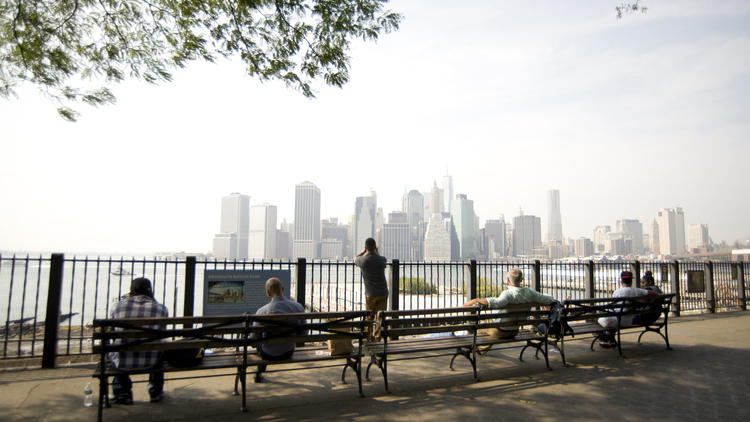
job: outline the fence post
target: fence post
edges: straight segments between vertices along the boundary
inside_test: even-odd
[[[595,291],[594,268],[594,264],[593,260],[589,260],[586,264],[585,290],[585,297],[590,299],[595,297]]]
[[[737,268],[739,295],[740,306],[743,311],[747,311],[746,302],[745,281],[744,266],[744,262],[740,262],[735,264]]]
[[[64,254],[51,254],[48,292],[45,323],[42,364],[42,368],[55,368],[56,363],[57,345],[57,337],[58,335],[63,275],[64,259]]]
[[[400,274],[399,259],[393,259],[392,261],[390,279],[390,284],[389,288],[390,292],[390,310],[399,310],[399,288]]]
[[[541,292],[541,264],[540,260],[535,260],[534,265],[534,276],[533,289],[538,292]]]
[[[705,264],[705,274],[707,281],[707,283],[705,287],[706,291],[706,300],[709,313],[715,313],[716,308],[716,304],[714,282],[714,270],[712,261],[707,261]]]
[[[469,260],[470,270],[470,299],[476,299],[478,294],[477,283],[477,264],[476,260]]]
[[[672,305],[673,311],[673,315],[679,317],[680,315],[680,309],[681,289],[680,278],[679,261],[675,261],[670,264],[671,275],[671,283],[672,291],[675,295],[674,300]]]
[[[305,306],[306,282],[306,258],[298,258],[297,262],[296,271],[296,301],[304,307]],[[310,311],[314,311],[312,307]]]
[[[183,316],[193,316],[194,314],[195,281],[196,269],[196,256],[187,256],[186,259],[185,284],[184,288],[185,290],[184,297]]]
[[[631,271],[633,274],[633,287],[640,287],[641,271],[641,263],[637,260],[630,264]]]

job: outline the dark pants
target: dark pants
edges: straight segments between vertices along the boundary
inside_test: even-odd
[[[113,394],[117,397],[129,396],[132,395],[132,381],[128,375],[114,375],[112,384]],[[149,374],[149,382],[147,387],[150,397],[154,397],[158,395],[163,391],[164,381],[164,372],[154,372]]]
[[[263,360],[270,361],[280,361],[289,359],[293,356],[294,350],[288,352],[278,356],[270,355],[264,352],[261,346],[258,350],[260,356]],[[265,364],[259,364],[258,367],[255,378],[256,378],[256,382],[260,382],[260,375],[266,371],[267,365]]]

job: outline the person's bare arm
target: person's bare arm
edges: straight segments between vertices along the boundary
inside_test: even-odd
[[[477,299],[472,299],[464,303],[463,306],[467,307],[468,306],[475,306],[478,304],[480,304],[484,306],[489,306],[489,301],[488,303],[487,299],[481,298],[475,298]]]

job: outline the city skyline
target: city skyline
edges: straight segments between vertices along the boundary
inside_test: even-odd
[[[638,219],[648,234],[659,209],[682,207],[685,225],[707,224],[713,241],[750,239],[748,180],[744,170],[750,151],[750,55],[750,3],[739,1],[666,1],[648,4],[648,13],[615,18],[615,2],[512,4],[481,1],[415,1],[389,4],[405,16],[400,30],[369,44],[356,42],[351,52],[351,81],[343,89],[315,86],[317,98],[310,100],[278,83],[249,78],[235,59],[192,64],[174,73],[174,82],[157,86],[129,80],[114,87],[119,103],[99,108],[81,107],[79,123],[66,123],[55,114],[56,104],[27,87],[19,87],[19,98],[0,99],[0,147],[0,250],[111,253],[151,253],[159,251],[207,251],[209,240],[219,231],[220,211],[216,205],[229,192],[249,194],[252,206],[266,202],[277,207],[277,222],[294,220],[294,185],[306,179],[321,189],[320,217],[348,222],[355,198],[376,190],[383,213],[401,209],[404,192],[429,193],[435,183],[445,194],[467,194],[482,221],[498,219],[501,213],[509,223],[518,211],[548,219],[546,190],[560,190],[563,234],[566,238],[592,237],[596,225],[616,226],[617,220]]]

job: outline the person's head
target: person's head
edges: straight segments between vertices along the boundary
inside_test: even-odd
[[[130,287],[130,296],[142,295],[150,297],[153,297],[153,293],[151,283],[149,279],[142,277],[132,280]]]
[[[265,286],[267,296],[270,298],[283,296],[284,289],[282,283],[279,278],[272,277],[267,280]]]
[[[633,279],[633,275],[632,272],[628,271],[622,271],[620,276],[621,278],[621,284],[625,286],[632,286]]]
[[[651,271],[646,271],[641,280],[640,284],[642,288],[648,287],[654,285],[654,279],[653,275]]]
[[[507,282],[512,286],[516,287],[520,287],[523,283],[524,276],[521,270],[517,268],[513,268],[508,272],[507,277]]]
[[[365,241],[365,248],[368,252],[372,253],[376,253],[377,252],[377,248],[376,241],[372,238],[367,238]]]

